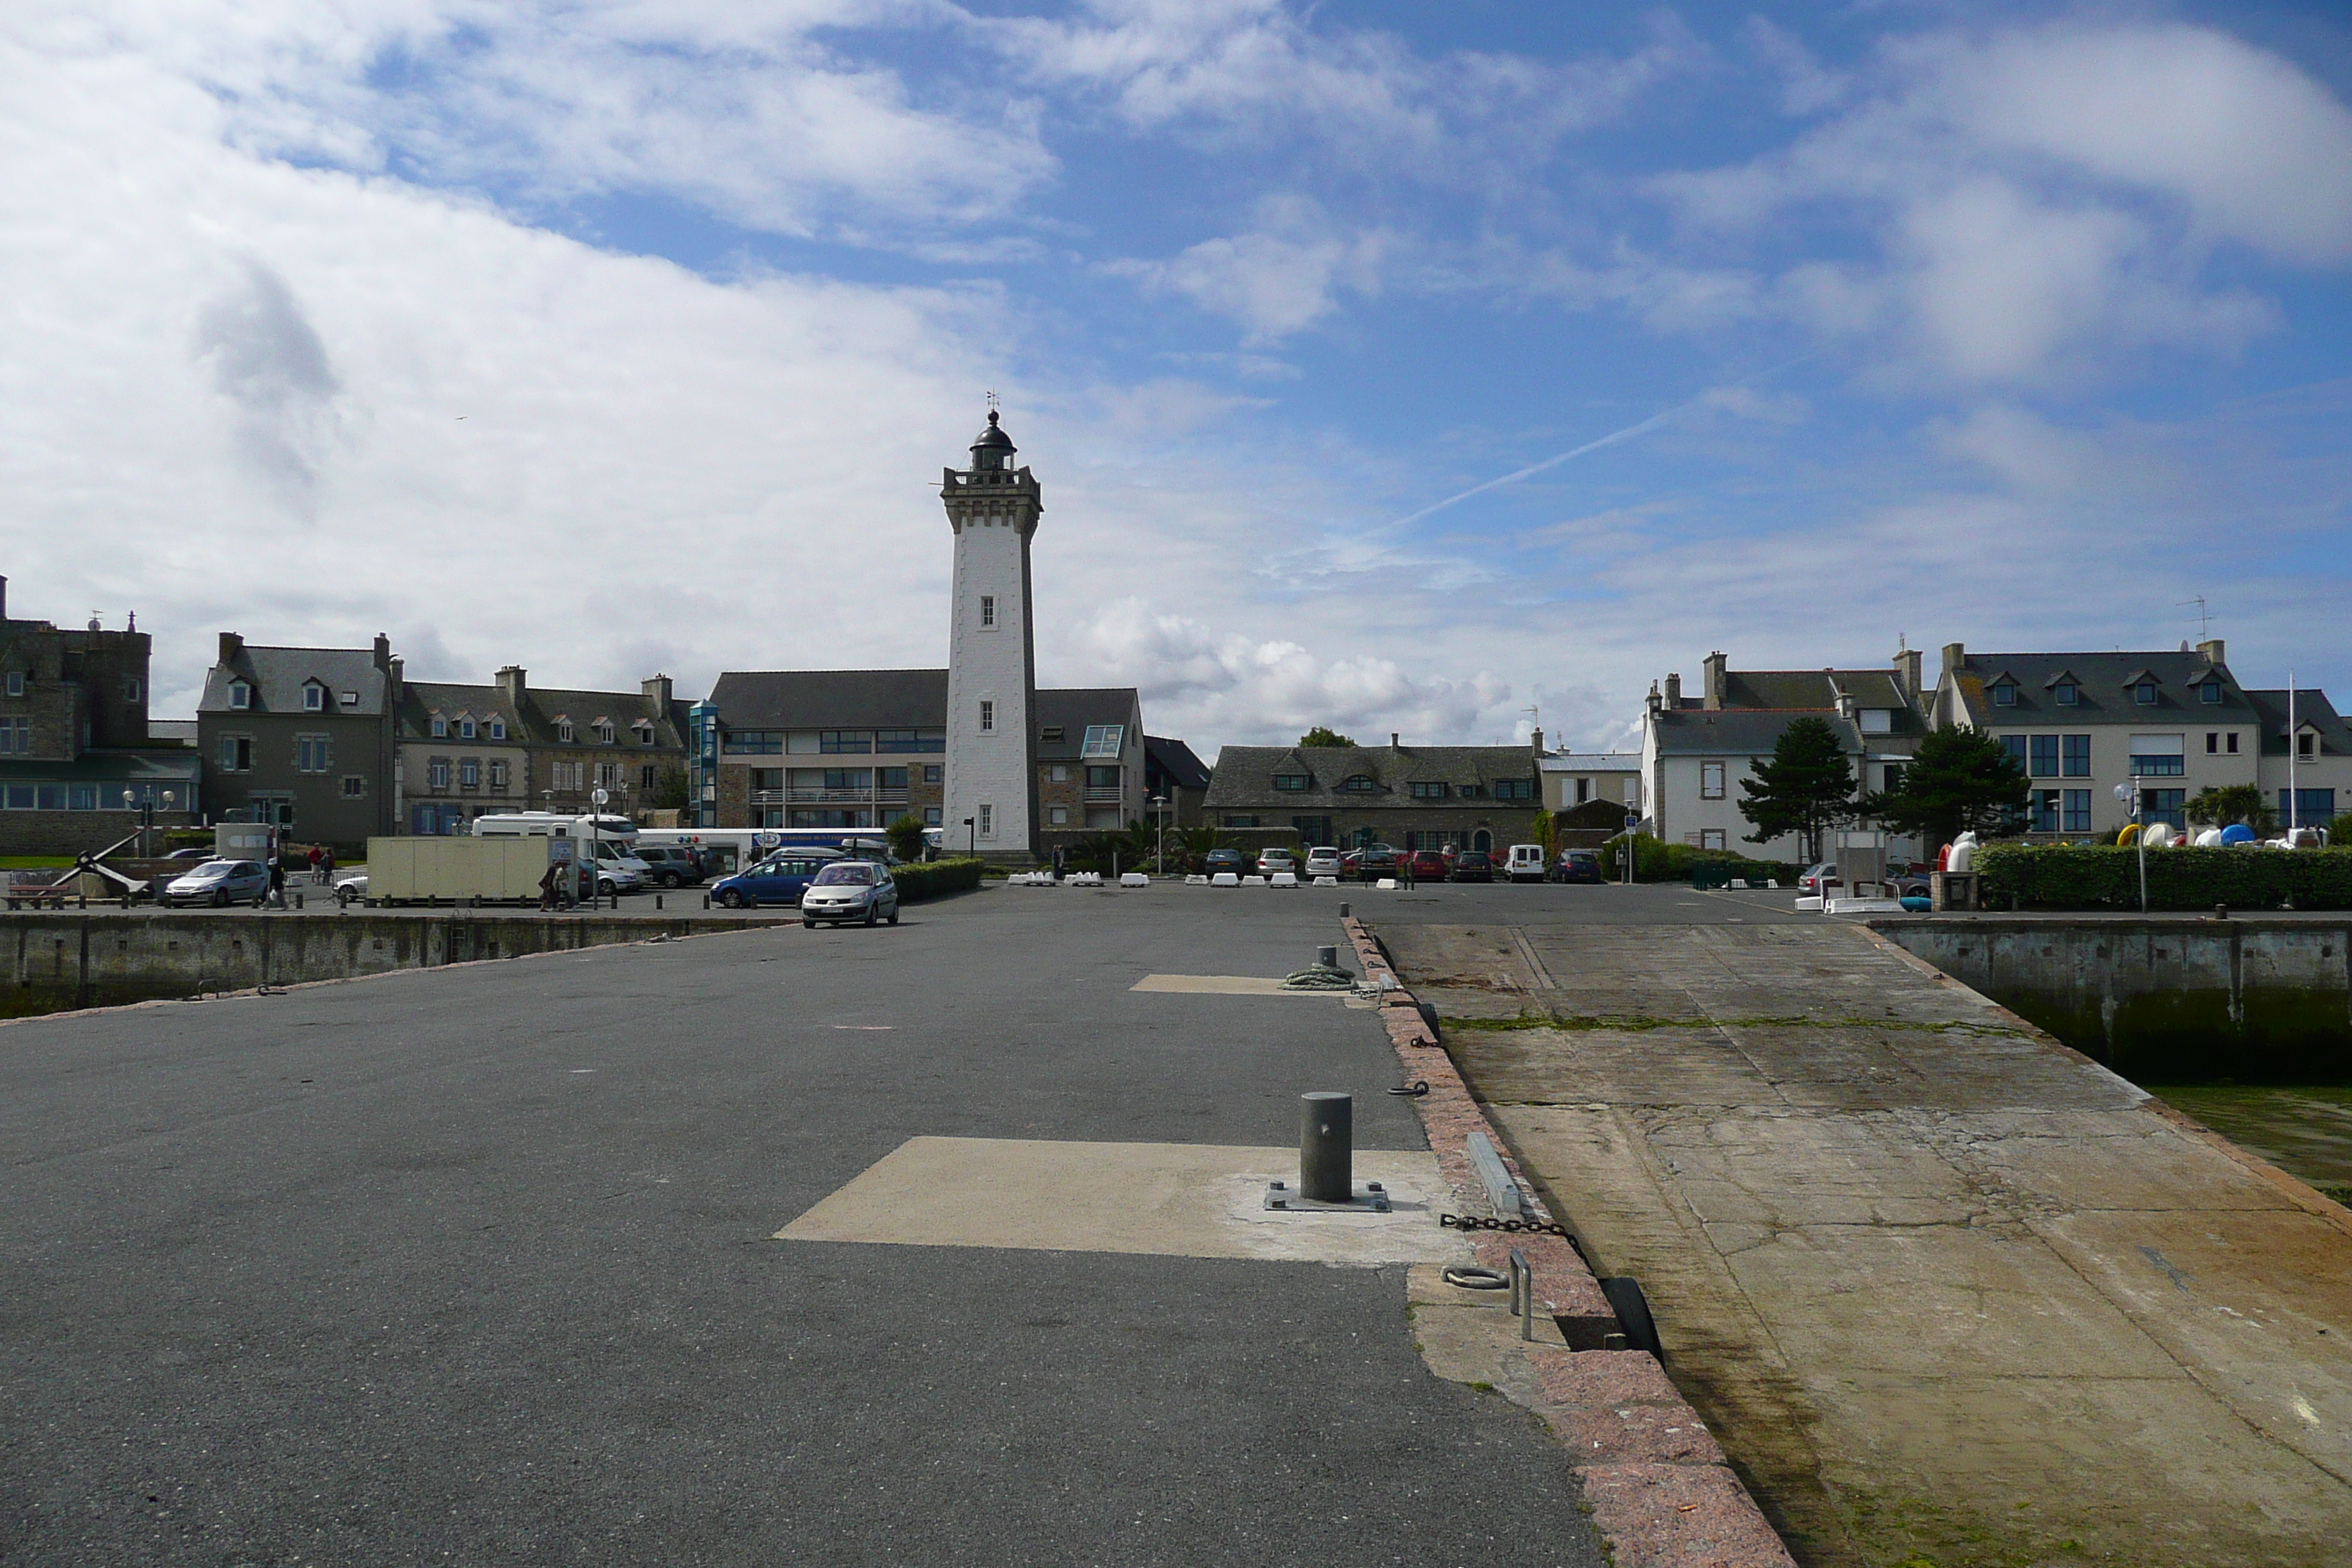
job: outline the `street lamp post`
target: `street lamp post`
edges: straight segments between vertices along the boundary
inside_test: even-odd
[[[601,812],[611,797],[605,789],[598,786],[591,795],[593,809],[590,815],[590,822],[592,845],[601,846]],[[592,848],[591,886],[593,907],[601,908],[601,871]],[[614,908],[617,910],[617,879],[616,876]]]
[[[2116,785],[2114,793],[2118,800],[2127,803],[2132,816],[2140,829],[2135,836],[2137,861],[2140,912],[2145,916],[2147,911],[2147,900],[2146,847],[2147,828],[2144,807],[2145,802],[2140,775],[2134,773],[2128,784]]]
[[[1155,869],[1157,874],[1164,877],[1164,846],[1166,824],[1162,813],[1168,803],[1165,796],[1156,795],[1150,797],[1150,804],[1154,815],[1157,830],[1157,845],[1155,856]]]
[[[134,790],[125,789],[121,797],[126,810],[137,810],[140,816],[141,858],[152,858],[152,835],[158,797],[152,795],[142,797]],[[167,790],[161,793],[160,799],[163,809],[168,814],[177,801],[173,792]]]
[[[961,824],[968,828],[968,857],[976,858],[976,817],[966,817]]]

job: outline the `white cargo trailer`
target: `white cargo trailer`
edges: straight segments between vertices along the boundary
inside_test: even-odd
[[[373,904],[468,900],[479,902],[538,902],[541,896],[540,884],[551,863],[574,866],[574,841],[549,837],[370,837],[367,850],[368,900]]]

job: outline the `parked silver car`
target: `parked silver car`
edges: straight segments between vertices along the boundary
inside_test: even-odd
[[[856,921],[871,927],[880,919],[894,926],[898,922],[898,892],[887,867],[872,860],[843,859],[823,867],[803,890],[799,902],[804,927],[814,927],[822,921],[835,924]]]
[[[163,892],[163,901],[168,905],[207,904],[216,907],[248,900],[257,908],[265,904],[270,887],[268,870],[260,861],[214,859],[200,863],[195,868],[167,882]]]

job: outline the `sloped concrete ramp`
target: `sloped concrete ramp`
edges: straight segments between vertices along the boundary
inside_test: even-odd
[[[1453,1018],[1446,1047],[1601,1270],[1639,1278],[1658,1317],[1669,1371],[1709,1423],[1801,1561],[1809,1564],[2315,1564],[2345,1563],[2352,1532],[2352,1215],[1860,928],[1839,925],[1397,927],[1381,932],[1407,978]]]

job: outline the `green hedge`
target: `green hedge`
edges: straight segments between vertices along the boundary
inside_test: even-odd
[[[932,862],[905,863],[891,868],[903,902],[917,900],[953,891],[968,890],[979,887],[984,862],[976,858],[957,858]]]
[[[2254,847],[2150,849],[2146,856],[2149,910],[2209,910],[2217,904],[2245,910],[2273,910],[2291,903],[2297,910],[2352,910],[2352,849],[2283,851]],[[1979,852],[1979,900],[1986,908],[2060,910],[2139,909],[2139,853],[2137,848],[2108,846],[1996,845]]]
[[[1754,859],[1733,851],[1703,849],[1684,844],[1670,844],[1643,834],[1635,837],[1634,880],[1644,882],[1692,881],[1695,885],[1721,886],[1736,877],[1758,886],[1769,879],[1792,887],[1805,868],[1789,863]],[[1601,848],[1604,873],[1612,881],[1622,879],[1624,839],[1619,837]]]

